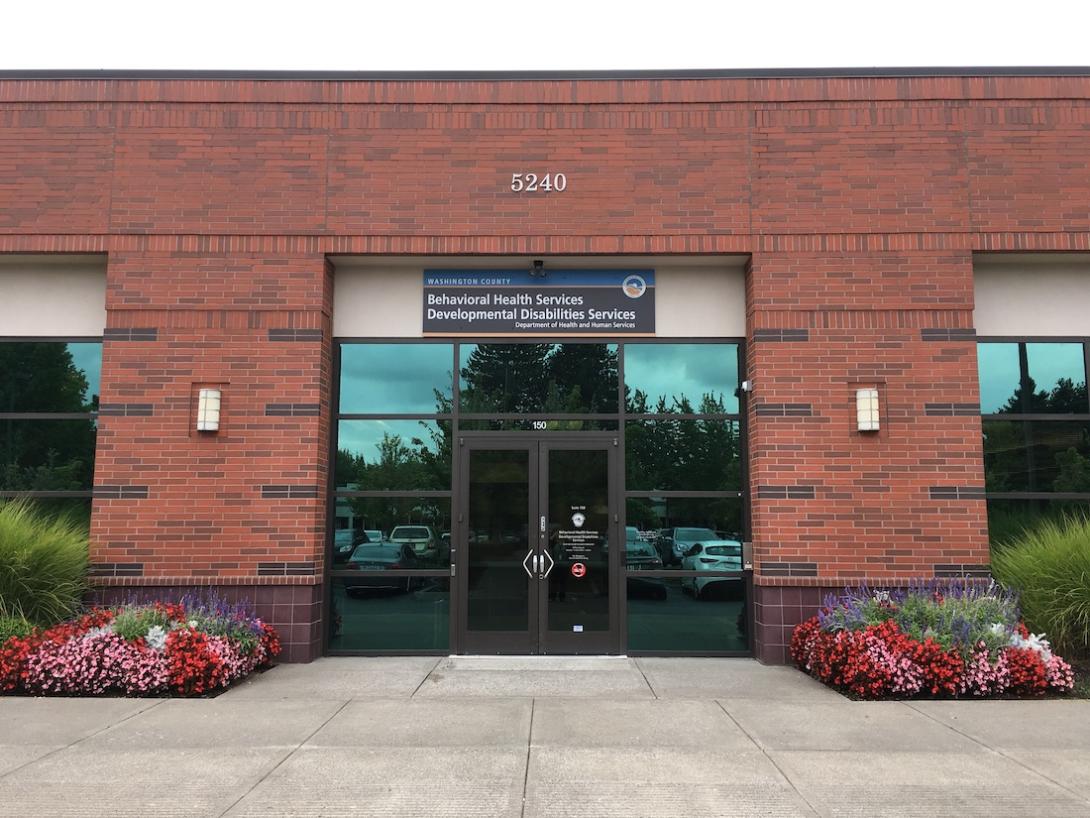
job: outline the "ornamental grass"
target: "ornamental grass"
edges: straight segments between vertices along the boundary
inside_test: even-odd
[[[1087,657],[1090,653],[1090,520],[1082,516],[1070,516],[1063,519],[1045,521],[1009,540],[1002,542],[993,549],[992,568],[997,579],[1019,592],[1024,620],[1031,629],[1045,632],[1054,646],[1072,656]]]
[[[14,633],[26,625],[49,626],[70,617],[79,609],[87,587],[88,535],[85,525],[72,517],[44,515],[33,502],[20,499],[0,502],[0,618],[6,620],[0,632]]]

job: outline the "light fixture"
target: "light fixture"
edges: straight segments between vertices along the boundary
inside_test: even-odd
[[[199,389],[196,431],[209,432],[218,431],[219,425],[221,398],[221,390],[212,388],[203,388]]]
[[[857,425],[857,429],[862,432],[879,430],[879,397],[877,388],[862,388],[856,390]]]

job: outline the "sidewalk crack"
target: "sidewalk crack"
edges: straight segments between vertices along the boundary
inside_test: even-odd
[[[716,698],[715,703],[739,729],[761,752],[800,799],[811,811],[813,815],[820,816],[821,814],[816,807],[799,789],[774,758],[770,755],[765,747],[752,735],[742,725],[723,705],[721,701]]]
[[[217,816],[217,818],[222,818],[226,815],[259,786],[274,772],[278,769],[323,728],[345,709],[352,701],[346,700],[326,719],[274,765],[259,777],[257,781]]]
[[[524,774],[524,780],[520,818],[524,818],[526,808],[530,759],[532,744],[533,724],[536,705],[536,698],[531,698],[531,712],[527,743],[526,763]]]
[[[430,668],[410,695],[410,699],[415,697],[416,693],[422,688],[425,683],[439,666],[443,659],[441,658],[436,660],[435,664]]]
[[[168,699],[163,698],[102,728],[62,746],[48,752],[19,766],[0,774],[0,778],[10,775],[28,766],[42,761],[99,735],[129,720],[145,713],[165,703]]]
[[[1033,768],[1016,758],[959,729],[953,725],[937,718],[906,701],[902,701],[901,704],[922,716],[950,730],[955,733],[968,739],[986,750],[1010,761],[1029,772],[1051,783],[1085,803],[1090,803],[1090,799],[1060,782]]]

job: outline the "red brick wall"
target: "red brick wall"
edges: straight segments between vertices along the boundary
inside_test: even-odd
[[[108,320],[96,484],[93,549],[107,584],[315,584],[321,576],[329,427],[331,277],[326,254],[750,253],[748,365],[756,387],[749,405],[752,511],[758,587],[828,586],[865,576],[887,581],[959,567],[976,570],[988,560],[972,325],[972,252],[988,250],[1090,250],[1090,78],[940,78],[498,82],[0,81],[0,252],[108,252]],[[193,391],[204,383],[224,388],[224,429],[214,437],[192,432]],[[874,436],[853,431],[854,387],[874,385],[882,392],[883,429]],[[566,193],[518,195],[507,190],[512,171],[566,172]],[[297,629],[313,642],[312,620]]]

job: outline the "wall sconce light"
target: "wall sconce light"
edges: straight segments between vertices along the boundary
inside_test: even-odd
[[[212,388],[201,388],[199,392],[196,431],[211,432],[218,431],[219,427],[221,396],[221,390]]]
[[[856,390],[857,420],[857,429],[862,432],[878,431],[880,426],[879,421],[879,397],[877,388],[863,388]]]

